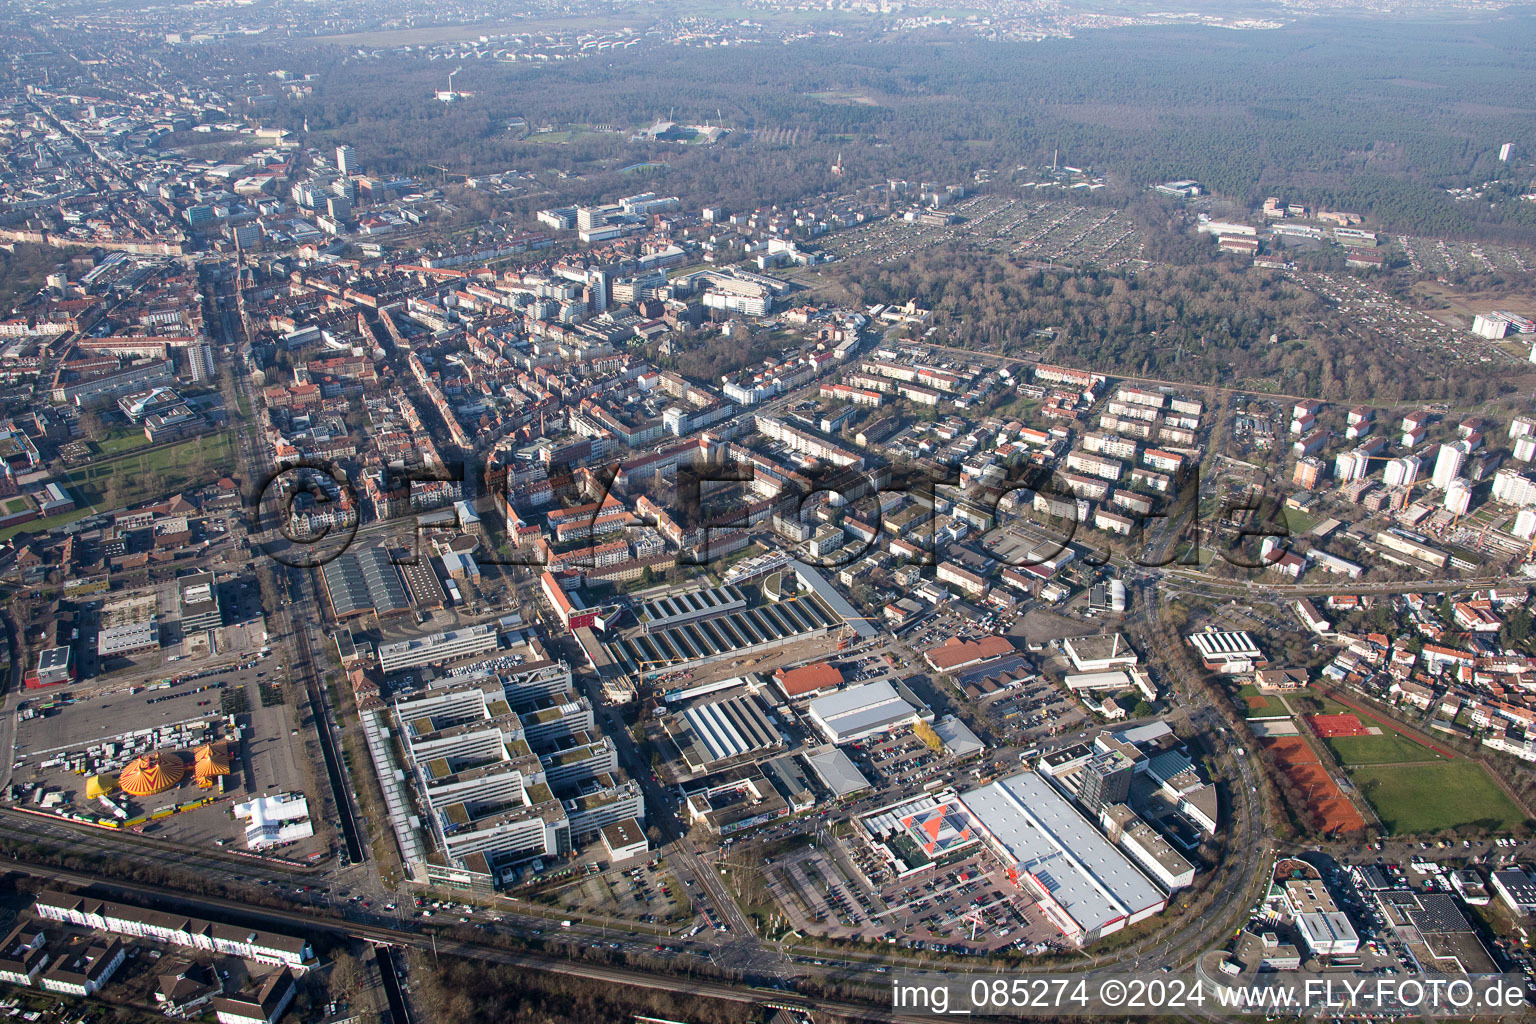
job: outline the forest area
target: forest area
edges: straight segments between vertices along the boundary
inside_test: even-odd
[[[11,310],[19,303],[29,298],[45,285],[47,275],[53,272],[65,258],[60,252],[40,245],[19,243],[0,249],[0,309]]]
[[[1150,264],[1135,270],[1038,269],[1015,259],[987,257],[957,249],[920,255],[903,266],[878,270],[846,265],[828,270],[855,303],[900,303],[912,299],[935,312],[934,324],[963,347],[1009,354],[1038,353],[1044,360],[1088,367],[1108,374],[1163,378],[1341,400],[1482,402],[1502,395],[1506,382],[1494,371],[1397,345],[1391,332],[1374,333],[1364,342],[1322,298],[1277,274],[1220,262],[1184,265]]]
[[[789,202],[842,186],[827,167],[841,153],[855,180],[970,180],[980,168],[1003,175],[1060,159],[1109,175],[1125,196],[1161,179],[1196,178],[1216,193],[1255,206],[1267,195],[1369,214],[1385,231],[1536,243],[1536,205],[1517,198],[1530,189],[1529,163],[1497,161],[1499,143],[1524,137],[1536,105],[1524,58],[1536,44],[1536,16],[1508,14],[1484,20],[1372,22],[1313,18],[1273,32],[1237,32],[1189,27],[1109,29],[1032,44],[986,42],[940,30],[894,42],[813,39],[779,47],[653,48],[553,67],[473,64],[458,81],[475,96],[448,106],[431,98],[441,70],[428,62],[393,55],[371,60],[321,48],[314,93],[300,100],[278,93],[277,123],[352,142],[364,164],[380,172],[427,174],[438,163],[462,174],[510,168],[572,172],[568,199],[594,198],[635,186],[618,168],[644,160],[666,163],[668,191],[737,208]],[[713,147],[629,142],[632,129],[668,114],[680,120],[720,120],[738,130]],[[588,126],[569,141],[542,144],[508,128],[517,117],[538,124]],[[1483,201],[1454,201],[1445,188],[1495,182]],[[866,96],[870,103],[824,103],[828,92]],[[247,59],[278,59],[258,46]]]

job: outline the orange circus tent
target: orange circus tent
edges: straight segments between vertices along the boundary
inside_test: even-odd
[[[194,772],[198,786],[204,788],[210,788],[215,784],[214,779],[230,773],[227,751],[224,744],[222,742],[206,744],[194,752],[195,763]]]
[[[132,796],[141,797],[157,794],[175,787],[182,779],[185,773],[185,765],[179,756],[173,753],[155,752],[136,758],[123,769],[118,778],[118,784],[122,791]]]

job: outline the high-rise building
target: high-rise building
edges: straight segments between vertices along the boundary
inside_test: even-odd
[[[1336,456],[1334,474],[1341,484],[1356,482],[1364,478],[1368,468],[1369,458],[1361,453],[1352,451]]]
[[[355,152],[350,145],[341,145],[336,148],[336,166],[343,175],[350,175],[356,172],[357,166]]]
[[[1112,750],[1097,755],[1083,767],[1079,801],[1084,806],[1095,812],[1107,805],[1124,802],[1128,797],[1134,767],[1129,758],[1119,751]]]
[[[1293,483],[1297,486],[1309,490],[1317,487],[1321,481],[1325,466],[1321,459],[1309,456],[1299,459],[1295,467],[1293,475]]]
[[[1458,477],[1470,452],[1465,441],[1458,441],[1452,444],[1444,444],[1440,446],[1431,481],[1434,487],[1443,490],[1449,486],[1450,482]]]
[[[1490,340],[1500,340],[1508,334],[1509,322],[1496,314],[1492,315],[1476,314],[1471,330],[1474,335]]]
[[[1516,537],[1525,540],[1529,540],[1536,536],[1536,509],[1526,508],[1518,512],[1512,531]]]
[[[1472,487],[1466,480],[1456,479],[1449,482],[1445,495],[1445,509],[1456,515],[1464,515],[1469,511],[1472,497]]]
[[[178,582],[179,601],[183,632],[188,633],[217,628],[222,624],[222,614],[217,585],[214,575],[208,572],[199,572],[181,578]]]
[[[1496,500],[1520,507],[1536,506],[1536,482],[1529,478],[1510,468],[1504,468],[1495,473],[1491,496]]]
[[[1411,486],[1416,482],[1421,463],[1418,458],[1411,456],[1405,456],[1388,461],[1385,468],[1384,481],[1387,487],[1392,488],[1406,486]]]
[[[211,381],[215,378],[214,360],[212,348],[207,342],[190,346],[184,350],[184,357],[186,364],[187,374],[194,383],[201,383]]]

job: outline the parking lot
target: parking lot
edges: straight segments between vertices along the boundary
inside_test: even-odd
[[[662,864],[652,868],[649,863],[628,862],[603,871],[582,870],[572,881],[546,893],[558,905],[576,912],[623,917],[649,923],[673,924],[686,921],[695,914],[695,904],[688,890]]]
[[[108,818],[108,809],[86,800],[86,780],[97,773],[114,774],[135,757],[156,750],[178,752],[189,769],[179,786],[139,801],[113,796],[125,812],[142,812],[220,792],[196,787],[191,770],[192,750],[206,741],[235,739],[228,722],[232,716],[240,731],[239,743],[230,742],[230,773],[222,778],[224,795],[230,804],[255,796],[297,791],[318,798],[306,738],[299,733],[296,711],[275,679],[279,668],[269,659],[257,659],[230,670],[210,669],[165,677],[151,688],[123,682],[93,691],[60,688],[27,694],[18,707],[12,782],[29,806],[40,806],[41,799]],[[153,830],[185,844],[243,841],[242,826],[216,805],[162,819]],[[327,830],[318,826],[314,849],[323,849]]]
[[[1005,628],[1013,621],[1000,615],[988,614],[979,619],[970,619],[955,611],[940,608],[934,616],[921,622],[905,638],[906,642],[917,651],[923,651],[941,644],[955,636],[963,640],[973,640],[980,636]]]
[[[1009,947],[1040,952],[1057,944],[1061,935],[1043,916],[1029,908],[1017,887],[1010,883],[988,855],[981,852],[956,864],[895,883],[880,894],[889,909],[886,920],[897,925],[911,946],[951,952],[988,951]]]
[[[1061,935],[1048,921],[1028,907],[1026,898],[1004,875],[989,854],[979,850],[954,863],[898,881],[882,861],[856,841],[834,840],[827,849],[807,850],[791,855],[772,867],[770,889],[796,927],[817,933],[891,943],[910,949],[957,953],[982,953],[1010,947],[1039,953],[1058,946]]]
[[[863,741],[850,744],[843,747],[865,776],[880,785],[895,785],[908,787],[919,784],[932,777],[946,758],[932,750],[909,729],[875,741]]]
[[[991,724],[1013,744],[1023,744],[1089,727],[1094,721],[1075,701],[1054,684],[1040,678],[983,699],[982,707]]]

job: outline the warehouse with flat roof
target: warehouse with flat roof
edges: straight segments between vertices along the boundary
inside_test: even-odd
[[[810,718],[827,739],[834,744],[845,743],[886,732],[897,727],[914,723],[918,717],[916,708],[901,697],[890,682],[875,681],[833,693],[810,702],[808,709]]]
[[[833,797],[838,799],[868,790],[871,784],[847,754],[835,746],[825,745],[804,751],[803,759],[819,781]]]
[[[960,799],[978,826],[983,840],[1003,864],[1011,879],[1033,898],[1039,911],[1072,942],[1084,945],[1163,911],[1168,898],[1074,806],[1037,773],[1024,772],[964,793]]]
[[[1139,660],[1138,655],[1123,635],[1116,633],[1065,638],[1062,643],[1076,673],[1083,674],[1109,671],[1136,665]]]

